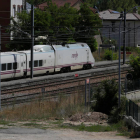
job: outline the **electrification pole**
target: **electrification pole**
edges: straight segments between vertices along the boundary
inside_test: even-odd
[[[126,9],[124,9],[124,17],[123,15],[124,19],[124,28],[123,41],[123,64],[125,64],[126,52],[126,32],[125,34],[126,30]]]
[[[33,53],[34,39],[34,7],[32,3],[31,8],[31,36],[32,40],[31,51],[31,66],[30,64],[31,69],[31,73],[29,74],[31,74],[31,78],[33,78],[33,71],[34,63],[33,59],[34,61],[33,57]]]
[[[1,62],[1,24],[0,27],[0,111],[1,109],[1,65],[2,67]]]

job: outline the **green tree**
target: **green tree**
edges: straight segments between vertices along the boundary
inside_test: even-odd
[[[93,13],[87,5],[88,4],[83,4],[80,9],[79,12],[77,9],[70,7],[70,4],[65,4],[64,6],[60,7],[59,7],[55,4],[51,2],[47,2],[48,7],[44,9],[44,11],[38,10],[40,9],[35,9],[34,20],[35,37],[40,36],[47,36],[47,41],[52,42],[58,43],[59,42],[68,42],[75,41],[88,43],[92,51],[95,51],[97,47],[97,43],[93,36],[98,33],[98,26],[102,25],[101,24],[101,21],[98,15]],[[15,22],[13,18],[13,23],[12,27],[9,31],[13,31],[13,39],[8,46],[10,49],[17,48],[19,50],[24,49],[28,49],[30,48],[31,38],[30,33],[31,35],[31,14],[32,13],[28,14],[24,11],[22,13],[18,13],[17,16],[18,16],[18,20],[16,21]],[[46,40],[40,40],[41,42],[46,44]],[[40,43],[36,41],[35,44],[36,44]],[[25,33],[28,32],[28,34]],[[16,45],[13,44],[16,43]]]
[[[120,117],[120,115],[124,115],[125,109],[125,105],[126,99],[123,97],[121,97],[121,101],[120,108],[118,108],[118,81],[117,83],[115,79],[111,79],[113,80],[106,80],[102,81],[102,83],[95,88],[97,89],[94,89],[93,95],[92,97],[94,101],[95,99],[95,102],[91,105],[91,109],[93,109],[95,111],[104,113],[110,115],[114,122],[115,121],[119,121]],[[123,93],[122,91],[121,93]]]
[[[130,71],[132,74],[134,79],[136,79],[140,78],[140,50],[138,49],[137,48],[138,55],[137,56],[131,55],[130,58],[130,64],[133,69],[134,70]]]
[[[136,6],[136,4],[135,0],[87,0],[85,1],[87,2],[91,5],[89,6],[94,6],[95,4],[98,8],[100,12],[101,11],[109,9],[115,10],[120,12],[124,10],[124,9],[128,10],[135,6]],[[138,1],[137,5],[139,3]],[[139,0],[136,0],[137,1]]]
[[[12,31],[13,40],[6,46],[11,50],[15,49],[16,48],[18,50],[30,49],[31,45],[30,46],[31,42],[31,13],[29,14],[26,13],[26,11],[22,11],[22,13],[18,13],[17,16],[18,20],[16,22],[12,17],[12,20],[13,24],[11,24],[11,28],[9,29],[10,33]],[[38,9],[35,9],[34,23],[35,27],[35,37],[41,34],[42,32],[42,35],[46,35],[45,31],[49,29],[50,23],[50,13],[48,12],[44,12]],[[34,42],[37,43],[38,45],[38,42]]]
[[[79,18],[78,27],[76,28],[76,32],[75,36],[76,34],[75,40],[78,42],[83,42],[87,43],[90,47],[92,52],[96,50],[97,48],[97,46],[95,42],[96,41],[94,37],[93,36],[97,34],[99,34],[98,30],[102,25],[101,19],[99,18],[98,14],[94,14],[89,7],[87,3],[85,3],[81,5],[79,12],[80,17]]]

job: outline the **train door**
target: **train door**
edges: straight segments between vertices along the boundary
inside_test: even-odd
[[[87,50],[87,63],[89,60],[89,50]]]
[[[24,59],[23,55],[20,55],[20,64],[21,62],[20,70],[21,72],[20,71],[21,76],[23,76],[24,66]]]

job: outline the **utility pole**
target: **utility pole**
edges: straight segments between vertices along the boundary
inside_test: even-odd
[[[124,15],[123,13],[124,21],[124,28],[123,41],[123,64],[125,64],[126,52],[126,9],[124,9]]]
[[[2,67],[1,62],[1,24],[0,27],[0,111],[1,109],[1,65]]]
[[[30,65],[31,69],[29,70],[31,70],[30,75],[31,73],[31,78],[33,78],[33,71],[34,63],[33,59],[34,61],[33,57],[33,53],[34,39],[34,7],[32,3],[31,8],[31,37],[32,41],[31,48],[31,67]]]

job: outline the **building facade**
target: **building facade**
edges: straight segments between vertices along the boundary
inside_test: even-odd
[[[115,39],[117,42],[117,46],[119,46],[119,25],[121,30],[121,46],[125,45],[124,44],[124,19],[122,19],[121,26],[120,26],[120,20],[121,22],[120,14],[119,12],[108,9],[110,10],[99,12],[99,16],[102,20],[103,27],[101,29],[101,33],[102,37],[104,37],[110,40],[111,43],[111,39]],[[140,43],[140,15],[137,13],[127,13],[126,16],[125,36],[126,37],[125,41],[126,47],[135,47],[139,45]]]
[[[1,51],[7,51],[6,44],[10,41],[11,37],[11,34],[8,34],[6,31],[7,27],[11,24],[12,24],[11,19],[12,16],[15,20],[17,20],[16,15],[16,13],[20,13],[25,7],[26,0],[1,0],[0,3],[0,18],[1,34]]]

